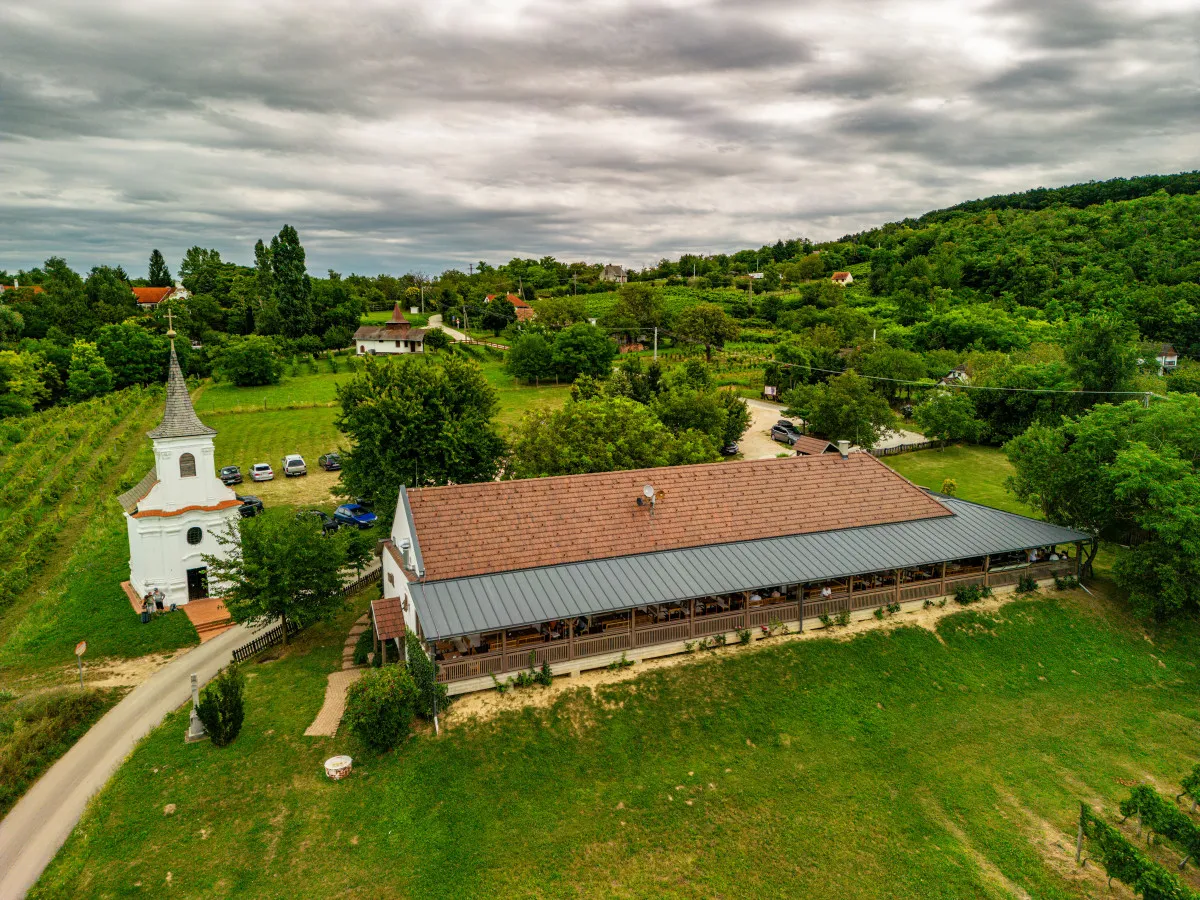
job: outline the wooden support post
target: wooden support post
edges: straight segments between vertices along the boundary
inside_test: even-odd
[[[798,595],[798,605],[799,629],[802,633],[804,629],[804,586],[803,584],[799,586]]]
[[[988,586],[990,582],[990,555],[985,555],[984,570],[984,585]]]
[[[630,648],[632,649],[636,648],[636,608],[631,609]]]
[[[507,629],[506,628],[501,631],[502,671],[508,671],[508,662],[506,644]]]
[[[900,603],[901,581],[901,569],[895,569],[895,603]]]
[[[750,600],[749,596],[744,596],[743,603],[744,601],[743,620],[743,629],[750,629]]]
[[[688,626],[688,633],[689,637],[694,637],[694,629],[696,601],[694,597],[689,603]]]
[[[574,622],[573,620],[569,622],[568,641],[569,639],[569,659],[575,659],[574,650]]]
[[[1073,573],[1077,578],[1080,573],[1080,561],[1082,553],[1082,542],[1075,542],[1075,556],[1073,564]]]
[[[940,594],[945,596],[946,590],[946,569],[947,565],[944,561],[941,565],[941,577],[940,575],[941,587]]]
[[[852,601],[852,597],[854,589],[853,581],[853,577],[852,575],[848,577],[848,587],[846,597],[846,604],[845,608],[847,612],[852,612],[853,606]]]

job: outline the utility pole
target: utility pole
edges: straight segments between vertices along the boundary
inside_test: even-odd
[[[469,276],[473,276],[473,263],[469,263],[468,266],[469,272]]]
[[[654,361],[657,361],[657,339],[658,327],[654,325],[653,352],[653,357]]]

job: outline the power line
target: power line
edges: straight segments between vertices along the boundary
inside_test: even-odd
[[[1162,397],[1149,391],[1131,391],[1068,389],[1025,388],[1005,387],[965,384],[960,382],[936,382],[916,381],[897,379],[880,376],[865,375],[855,372],[857,376],[865,379],[926,388],[944,388],[1035,393],[1113,395],[1147,396],[1147,395]],[[777,362],[772,360],[761,360],[783,367],[793,367],[806,369],[810,371],[837,375],[851,370],[831,370],[801,364]]]

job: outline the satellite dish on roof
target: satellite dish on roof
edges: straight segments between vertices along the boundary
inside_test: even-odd
[[[653,486],[647,483],[643,488],[643,495],[648,499],[653,499],[655,495],[655,490]]]

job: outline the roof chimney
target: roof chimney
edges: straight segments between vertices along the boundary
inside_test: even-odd
[[[847,440],[840,440],[837,442],[839,453],[843,459],[847,460],[850,446],[850,442]]]

